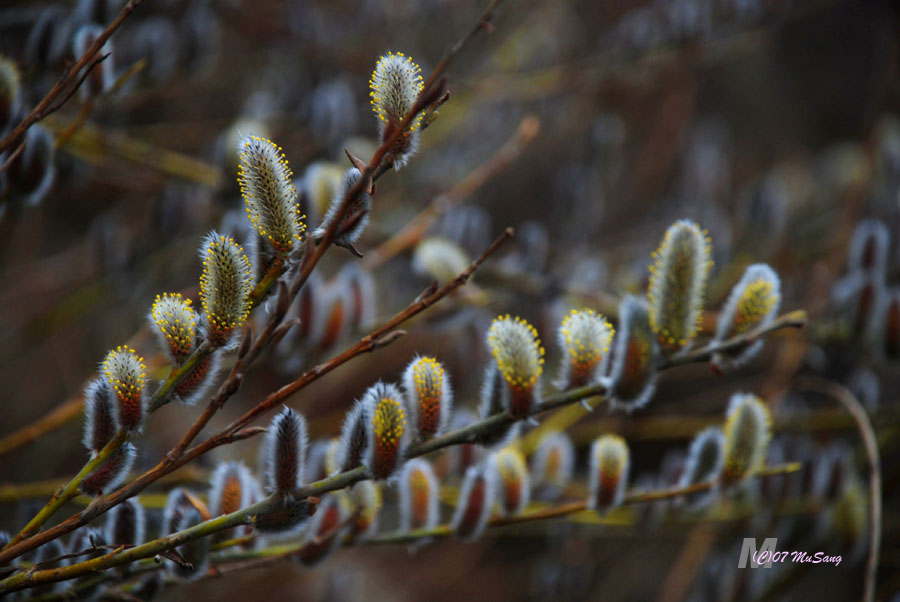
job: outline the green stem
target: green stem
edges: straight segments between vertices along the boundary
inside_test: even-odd
[[[84,465],[80,471],[62,488],[55,493],[48,502],[3,549],[9,548],[27,538],[49,519],[56,510],[78,495],[82,481],[90,475],[124,443],[128,437],[128,431],[120,430],[100,451],[100,452]]]
[[[126,431],[120,431],[98,454],[85,464],[82,468],[62,489],[52,496],[48,502],[2,550],[6,550],[27,538],[41,527],[59,508],[78,495],[82,481],[86,478],[129,439],[130,433]],[[183,379],[187,377],[197,364],[210,355],[213,350],[205,340],[191,354],[184,363],[173,369],[168,377],[147,402],[148,413],[153,413],[168,402],[170,393]],[[268,291],[287,269],[284,260],[278,259],[272,265],[264,277],[250,293],[251,309],[255,308]]]

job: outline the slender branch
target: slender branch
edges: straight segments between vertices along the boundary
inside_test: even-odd
[[[275,508],[282,498],[278,494],[238,511],[209,520],[189,528],[135,547],[114,551],[94,559],[59,568],[19,573],[0,582],[0,592],[10,592],[42,584],[72,579],[153,556],[164,551],[235,526],[252,523],[256,515]],[[584,500],[518,516],[492,519],[488,524],[493,527],[510,525],[549,519],[583,511],[587,508]],[[343,488],[366,477],[366,469],[360,467],[318,482],[294,492],[295,498],[303,497]],[[683,496],[712,489],[718,485],[717,480],[678,488],[673,488],[650,492],[633,493],[625,498],[624,504],[631,504]],[[451,531],[449,525],[442,525],[434,529],[413,531],[403,534],[386,535],[369,539],[369,543],[406,543],[417,540],[450,535]],[[801,463],[792,463],[763,469],[750,477],[789,473],[800,469]]]
[[[226,428],[185,452],[176,459],[167,457],[135,480],[103,498],[96,498],[89,508],[68,518],[57,525],[33,536],[27,540],[10,544],[0,552],[0,566],[26,552],[76,529],[125,500],[137,494],[156,480],[215,448],[245,438],[258,432],[244,427],[261,414],[271,409],[291,395],[331,371],[361,354],[385,344],[385,336],[391,333],[403,322],[420,313],[466,282],[482,263],[513,235],[512,228],[507,228],[466,270],[439,290],[416,300],[386,323],[331,360],[306,372],[298,379],[275,392]],[[355,474],[348,477],[339,475],[335,483],[343,483],[342,487],[362,479],[365,473]],[[302,496],[315,495],[314,491],[304,493],[301,489]],[[345,484],[340,478],[350,478]]]
[[[816,377],[802,377],[796,385],[799,389],[821,393],[838,400],[854,418],[865,447],[869,463],[870,530],[869,537],[869,547],[865,573],[863,602],[874,602],[876,589],[877,572],[882,530],[882,494],[881,469],[877,438],[865,409],[850,390],[836,382]]]
[[[352,203],[359,198],[363,191],[369,187],[371,182],[382,167],[383,162],[393,146],[408,129],[411,123],[421,111],[425,110],[430,103],[441,99],[432,97],[437,90],[435,85],[442,84],[440,79],[447,67],[470,39],[490,21],[501,0],[492,0],[476,21],[472,28],[459,40],[447,49],[423,85],[422,90],[411,108],[397,125],[391,135],[387,137],[376,151],[356,182],[347,192],[333,219],[320,240],[308,264],[305,263],[290,289],[291,298],[295,297],[324,252],[332,243],[344,216]]]
[[[406,127],[424,107],[417,101],[407,114],[395,133],[378,148],[356,185],[350,189],[344,199],[336,217],[309,259],[304,258],[304,264],[300,272],[290,287],[290,299],[294,299],[301,288],[334,238],[340,219],[350,205],[363,191],[368,176],[376,173],[389,148],[394,144]],[[468,33],[448,49],[428,79],[419,98],[423,98],[468,40],[491,20],[494,11],[502,0],[492,0]],[[23,437],[17,437],[11,440],[0,439],[0,455],[27,443],[33,434],[29,433]],[[536,132],[538,125],[523,121],[517,133],[521,144],[525,144]],[[501,169],[502,163],[511,161],[519,151],[515,149],[497,153],[505,158],[497,157],[488,164],[494,169]],[[480,180],[488,176],[482,173],[479,178],[472,180],[472,174],[453,190],[461,192],[470,191],[480,185]],[[39,435],[51,430],[71,417],[73,413],[66,413],[60,422],[41,423],[41,430],[35,431]],[[76,407],[73,402],[70,411]]]
[[[703,347],[675,355],[662,362],[658,367],[662,369],[683,364],[703,362],[710,360],[713,355],[739,349],[777,331],[788,328],[804,328],[808,321],[808,317],[804,310],[795,310],[779,317],[766,326],[721,342],[712,342]]]
[[[82,127],[97,105],[97,101],[101,97],[96,97],[85,102],[75,119],[57,136],[55,143],[55,148],[59,148],[63,146],[78,129]],[[146,67],[147,61],[143,57],[123,72],[109,88],[103,91],[102,98],[108,97],[117,92],[135,75],[141,71]],[[83,77],[86,77],[93,68],[101,61],[110,55],[107,54],[93,64],[89,68]],[[78,85],[73,90],[77,89]]]
[[[14,432],[0,439],[0,456],[16,450],[67,423],[82,413],[83,407],[83,398],[79,396],[65,402],[42,416],[37,420]]]
[[[4,171],[10,167],[15,159],[22,153],[25,147],[25,143],[23,140],[17,147],[9,156],[3,163],[0,167],[0,172]]]
[[[271,409],[319,377],[330,372],[354,357],[374,349],[377,341],[406,321],[434,304],[447,295],[465,284],[477,268],[504,243],[514,235],[513,228],[507,228],[490,246],[461,273],[438,290],[415,301],[378,328],[373,331],[347,350],[323,364],[318,365],[306,372],[297,379],[277,390],[233,422],[222,432],[232,432],[248,424],[261,414]]]
[[[90,74],[93,69],[110,56],[108,52],[107,54],[99,55],[94,59],[93,59],[64,97],[53,106],[47,109],[43,116],[45,116],[54,113],[67,103]]]
[[[60,108],[68,98],[72,95],[85,76],[80,72],[93,61],[105,43],[131,13],[136,8],[141,4],[144,0],[130,0],[119,13],[115,20],[99,35],[79,59],[56,83],[47,94],[22,121],[5,136],[0,142],[0,152],[4,151],[23,135],[32,125]],[[56,101],[66,89],[72,87],[61,103]]]
[[[131,433],[121,430],[108,442],[101,451],[88,461],[76,475],[60,490],[46,504],[0,552],[0,558],[12,553],[23,540],[33,533],[42,525],[63,505],[78,495],[81,483],[129,439]],[[213,351],[205,340],[180,366],[173,368],[168,378],[156,391],[147,402],[148,413],[152,413],[167,403],[170,393],[182,380],[188,376],[196,365]],[[283,264],[277,263],[272,266],[267,274],[251,292],[251,308],[255,308],[268,290],[286,269]],[[231,433],[232,440],[238,433]],[[30,546],[21,551],[34,548]],[[17,554],[8,557],[14,558]]]
[[[440,290],[409,306],[385,325],[372,333],[338,356],[304,374],[298,379],[274,393],[223,430],[187,452],[176,462],[162,462],[131,484],[108,496],[103,503],[96,505],[96,511],[100,513],[136,494],[155,480],[214,448],[227,443],[236,431],[304,386],[368,349],[377,338],[438,300],[435,296],[462,285],[478,265],[511,234],[508,230],[464,272]],[[513,423],[513,419],[506,413],[498,413],[483,420],[446,434],[412,446],[408,452],[409,457],[423,455],[453,445],[475,441]],[[744,344],[748,341],[785,328],[800,327],[804,322],[796,311],[775,320],[766,328],[719,343],[709,345],[690,354],[684,354],[664,367],[671,367],[692,362],[706,361],[714,353]],[[532,412],[536,414],[575,403],[583,399],[605,395],[605,386],[597,384],[547,396]],[[365,478],[365,472],[357,470],[334,477],[326,486],[323,481],[295,493],[302,496],[315,495],[352,484]],[[19,554],[85,524],[81,515],[75,515],[57,526],[34,537],[31,547],[19,546]],[[10,553],[18,550],[8,549],[0,554],[0,563],[19,555]],[[341,487],[332,487],[336,482]]]
[[[48,502],[3,549],[4,551],[13,547],[26,538],[48,520],[57,509],[78,495],[81,482],[91,474],[118,449],[128,439],[128,431],[120,430],[90,461],[86,463],[80,471],[62,488],[55,492]]]
[[[561,517],[587,510],[587,503],[584,499],[544,509],[509,517],[495,517],[488,522],[488,526],[493,527],[507,526]],[[670,499],[710,490],[720,485],[717,481],[699,483],[684,487],[676,487],[646,492],[633,492],[625,497],[622,505],[629,505],[651,501]],[[424,539],[449,536],[453,533],[450,525],[445,524],[431,529],[425,529],[381,535],[370,538],[366,543],[375,544],[404,544]],[[802,467],[801,463],[790,463],[763,469],[748,478],[796,472]]]
[[[101,503],[95,505],[97,512],[102,512],[139,492],[155,480],[214,448],[230,442],[230,435],[304,386],[368,349],[379,335],[391,330],[403,320],[408,319],[437,300],[432,298],[468,276],[475,269],[468,270],[429,297],[411,305],[396,316],[384,326],[375,331],[341,354],[309,371],[293,382],[272,394],[219,433],[191,449],[175,462],[162,462],[131,484],[110,495]],[[453,445],[472,442],[512,424],[514,420],[507,413],[499,413],[460,429],[411,446],[408,451],[409,457],[423,455]],[[691,362],[705,361],[715,352],[735,347],[749,340],[786,328],[797,327],[803,323],[794,311],[777,319],[765,328],[721,343],[709,345],[691,354],[684,355],[666,365],[670,367]],[[535,408],[533,415],[575,403],[583,399],[605,395],[605,386],[596,384],[548,396]],[[55,538],[84,524],[82,515],[75,515],[57,526],[34,537],[33,547]],[[352,471],[338,476],[348,480],[335,482],[342,483],[341,487],[352,484],[365,477],[365,473]],[[17,551],[11,547],[0,554],[0,563],[17,556],[13,551],[23,552],[31,548],[20,546]],[[304,496],[320,494],[335,489],[332,487],[324,490],[311,486],[295,493]],[[476,266],[507,237],[508,231],[472,264]],[[422,303],[428,303],[415,311],[411,311]]]
[[[748,343],[755,341],[787,328],[802,328],[807,323],[806,313],[801,309],[780,316],[766,326],[721,342],[712,342],[700,348],[668,358],[659,364],[658,368],[662,370],[691,363],[706,362],[718,353],[740,348]],[[540,425],[523,436],[522,445],[526,451],[532,450],[543,435],[550,430],[566,430],[583,416],[588,410],[577,406],[570,406],[560,411]],[[596,387],[593,395],[585,395],[586,398],[602,394],[606,391]],[[537,412],[546,411],[544,404],[539,404]]]

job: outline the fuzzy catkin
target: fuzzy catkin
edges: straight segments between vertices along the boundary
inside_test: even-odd
[[[712,264],[709,238],[695,223],[688,220],[679,220],[668,229],[659,248],[653,255],[655,263],[650,269],[651,274],[648,292],[650,325],[657,337],[660,347],[667,353],[674,353],[688,346],[697,334],[702,314],[709,271]]]
[[[487,334],[487,342],[498,369],[505,380],[509,390],[507,411],[515,418],[524,418],[528,416],[532,408],[539,400],[539,392],[538,381],[543,371],[544,351],[535,328],[522,318],[506,315],[495,318]]]
[[[248,216],[252,224],[278,255],[287,255],[293,250],[302,238],[305,227],[297,199],[298,194],[293,181],[293,175],[282,149],[269,139],[251,135],[243,138],[238,145],[240,162],[238,166],[238,180],[245,203]]]

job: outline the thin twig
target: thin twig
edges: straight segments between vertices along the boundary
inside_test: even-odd
[[[465,284],[478,267],[513,235],[513,228],[508,228],[495,241],[458,276],[430,295],[415,301],[378,328],[373,331],[351,347],[323,364],[318,365],[306,372],[294,381],[280,388],[236,420],[222,432],[232,432],[250,423],[258,416],[276,406],[314,380],[331,371],[354,357],[373,349],[377,340],[394,330],[401,324],[434,304],[447,295]]]
[[[795,386],[801,390],[817,392],[838,400],[854,418],[865,447],[869,463],[870,530],[869,537],[869,547],[865,574],[863,602],[874,602],[876,589],[877,572],[882,530],[882,491],[880,458],[877,439],[873,428],[865,409],[850,390],[839,383],[822,378],[808,376],[799,378]]]
[[[490,159],[471,172],[462,180],[447,191],[437,196],[418,214],[403,227],[373,250],[368,252],[363,260],[363,266],[370,270],[376,269],[398,254],[413,246],[420,240],[431,225],[442,215],[461,203],[517,158],[528,144],[535,138],[540,128],[540,121],[534,115],[528,115],[523,118],[515,132]]]
[[[493,527],[514,525],[566,516],[587,510],[587,501],[581,500],[563,504],[549,508],[510,517],[497,517],[490,520],[487,525]],[[625,497],[622,505],[629,505],[651,501],[670,499],[711,490],[720,484],[716,481],[698,483],[684,487],[675,487],[645,492],[633,492]],[[432,529],[425,529],[381,535],[370,538],[366,543],[375,544],[405,544],[424,539],[449,536],[453,533],[450,525],[441,525]],[[795,472],[801,468],[800,462],[764,468],[748,478]]]
[[[807,321],[806,313],[801,309],[780,316],[766,326],[721,342],[712,342],[700,348],[668,358],[659,364],[658,368],[662,370],[682,365],[707,361],[718,353],[741,348],[749,343],[768,336],[783,329],[804,327]],[[532,450],[545,433],[552,430],[566,430],[588,412],[584,407],[570,405],[545,421],[538,427],[528,432],[521,440],[521,444],[526,451]],[[593,395],[602,395],[606,391],[599,387]],[[549,410],[539,403],[539,411]],[[585,394],[585,399],[592,396]],[[692,430],[692,435],[698,431]]]
[[[30,545],[23,547],[18,545],[41,526],[64,504],[78,495],[82,481],[91,474],[129,439],[131,433],[120,430],[72,479],[50,499],[47,503],[0,552],[0,558],[6,557],[12,559],[20,554],[11,555],[15,549],[21,549],[21,553],[36,546]],[[212,350],[208,343],[204,342],[179,366],[172,369],[170,375],[147,402],[148,413],[153,413],[168,401],[170,393],[182,380],[188,376],[197,364],[210,354]],[[284,266],[273,264],[271,270],[251,292],[251,307],[255,307],[266,292],[284,271]]]
[[[137,494],[156,480],[217,447],[229,444],[242,438],[243,428],[259,415],[271,409],[291,395],[314,381],[364,352],[371,351],[382,336],[392,331],[403,322],[423,311],[466,282],[477,268],[484,261],[512,236],[512,229],[508,228],[458,277],[430,295],[416,300],[386,323],[331,360],[304,373],[301,377],[272,394],[223,430],[183,453],[180,457],[173,459],[167,457],[135,480],[116,491],[94,501],[88,509],[72,516],[51,528],[34,535],[30,539],[12,542],[0,552],[0,566],[26,552],[76,529],[125,500]],[[81,480],[91,472],[115,450],[109,444],[79,473]],[[33,519],[29,524],[30,531],[43,522],[63,503],[54,498],[40,513],[40,523]],[[77,494],[79,480],[78,476],[67,485],[63,493]]]
[[[130,548],[109,553],[102,556],[65,567],[17,574],[0,581],[0,592],[10,592],[41,584],[69,580],[150,557],[193,540],[239,525],[251,523],[255,515],[270,510],[280,502],[280,495],[274,495],[258,503],[230,514],[214,518],[179,532]],[[549,519],[584,511],[586,507],[586,501],[580,501],[517,516],[491,519],[488,524],[493,527],[510,525]],[[633,493],[625,498],[623,504],[630,504],[679,497],[693,493],[711,490],[719,484],[715,481],[649,492]],[[368,543],[406,543],[426,538],[446,536],[452,534],[449,525],[442,525],[433,529],[413,531],[408,533],[388,534],[368,539]],[[342,488],[354,481],[365,477],[365,470],[361,467],[324,480],[293,493],[295,497],[310,491],[325,492]],[[762,469],[751,477],[789,473],[801,469],[799,462]]]
[[[9,132],[0,142],[0,152],[6,150],[34,124],[62,106],[78,86],[75,82],[83,82],[83,77],[80,72],[93,60],[108,39],[143,0],[130,0],[119,13],[115,20],[99,35],[79,59],[56,83],[47,94],[18,125]],[[72,89],[65,98],[64,102],[53,105],[70,85]]]
[[[3,163],[0,167],[0,172],[4,171],[10,167],[15,159],[22,153],[25,147],[25,142],[24,139]]]
[[[393,136],[384,142],[375,153],[361,177],[359,182],[348,191],[337,215],[323,237],[321,242],[312,254],[305,255],[302,269],[290,287],[290,298],[294,299],[333,239],[341,217],[354,200],[358,198],[363,190],[366,177],[376,172],[391,145],[398,139],[404,127],[408,126],[423,107],[416,103],[409,111]],[[421,99],[470,38],[491,19],[493,12],[502,0],[492,0],[470,31],[446,51],[435,69],[429,77],[427,84],[423,89]],[[71,411],[81,407],[80,402],[73,402],[59,422],[42,422],[31,425],[39,428],[20,437],[0,439],[0,456],[33,440],[33,433],[42,434],[67,421],[72,416]],[[205,356],[194,359],[193,356],[187,360],[191,368]],[[178,383],[167,383],[169,391]],[[135,5],[140,4],[140,0]]]

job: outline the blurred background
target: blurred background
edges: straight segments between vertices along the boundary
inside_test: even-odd
[[[622,294],[646,291],[650,257],[671,222],[688,217],[709,231],[714,257],[703,336],[714,331],[716,312],[748,264],[767,261],[782,277],[782,311],[804,308],[812,319],[806,330],[776,335],[752,363],[724,377],[699,364],[665,372],[652,403],[636,413],[584,412],[569,430],[577,455],[576,482],[566,498],[583,497],[587,448],[600,432],[620,433],[633,449],[632,483],[657,488],[676,483],[690,439],[704,427],[721,424],[730,394],[746,390],[763,396],[776,417],[769,462],[802,461],[801,472],[765,480],[699,513],[665,503],[625,511],[614,525],[576,517],[490,530],[474,545],[446,539],[411,553],[403,546],[346,548],[313,571],[290,562],[163,590],[159,599],[459,600],[476,596],[488,600],[853,600],[861,595],[868,528],[868,466],[855,423],[837,402],[796,385],[805,378],[827,378],[852,390],[871,416],[881,446],[885,511],[878,594],[884,600],[900,590],[900,404],[900,314],[888,311],[900,280],[900,32],[897,7],[886,0],[554,0],[506,0],[495,13],[492,33],[475,37],[449,69],[450,99],[422,135],[421,150],[404,169],[380,179],[370,225],[359,243],[361,261],[339,247],[328,252],[306,289],[316,320],[296,329],[255,367],[212,426],[221,426],[317,361],[329,358],[411,301],[428,283],[456,275],[508,225],[517,237],[463,289],[411,323],[404,338],[319,380],[289,401],[308,418],[313,439],[335,436],[347,409],[376,379],[396,381],[416,353],[436,355],[448,370],[459,407],[475,408],[488,352],[483,335],[497,313],[517,313],[535,324],[547,349],[548,383],[561,359],[554,331],[569,308],[591,307],[615,319]],[[294,173],[311,229],[325,212],[349,151],[367,161],[378,144],[378,130],[368,99],[368,79],[378,57],[390,49],[410,55],[427,73],[484,9],[483,0],[155,1],[142,4],[112,37],[104,60],[69,103],[33,128],[26,148],[0,178],[0,530],[22,526],[61,481],[83,465],[81,391],[108,349],[127,341],[146,358],[152,383],[169,373],[145,323],[154,296],[172,290],[197,299],[200,239],[212,228],[246,239],[249,230],[236,180],[236,144],[240,134],[266,135],[282,146]],[[110,22],[122,6],[117,0],[5,1],[0,8],[1,91],[12,91],[9,63],[20,73],[5,129],[19,122],[59,78],[83,39]],[[741,542],[747,537],[780,537],[781,547],[843,555],[841,565],[786,565],[768,570],[736,569]],[[138,469],[152,466],[179,439],[199,410],[173,404],[151,419],[139,441]],[[240,458],[256,466],[256,440],[218,449],[181,476],[200,492],[215,461]],[[889,233],[883,260],[869,274],[848,261],[848,249],[874,229]],[[400,247],[380,246],[425,210],[424,230]],[[397,524],[393,491],[386,489],[382,530]],[[165,488],[154,486],[145,497],[150,508]],[[459,483],[451,466],[445,482]]]

